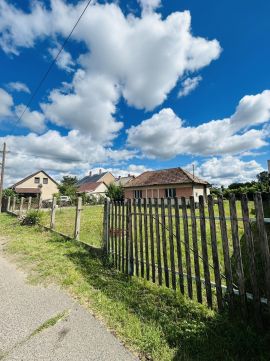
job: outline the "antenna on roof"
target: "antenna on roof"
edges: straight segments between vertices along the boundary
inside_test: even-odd
[[[195,166],[194,162],[193,164],[192,162],[192,170],[193,174],[192,172],[193,176],[193,180],[194,180]]]

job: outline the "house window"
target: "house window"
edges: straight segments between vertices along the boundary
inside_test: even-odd
[[[135,190],[134,193],[134,197],[135,199],[139,199],[142,198],[142,190]]]
[[[176,197],[176,189],[174,188],[167,188],[169,189],[165,189],[165,197],[168,198],[172,198]]]
[[[41,183],[40,182],[40,178],[39,177],[35,177],[34,179],[34,183],[37,184]]]
[[[43,184],[48,184],[48,178],[43,178]]]

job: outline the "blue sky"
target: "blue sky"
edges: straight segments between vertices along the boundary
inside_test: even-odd
[[[251,180],[266,167],[266,162],[269,157],[270,82],[269,67],[270,50],[269,44],[270,26],[268,17],[270,5],[267,1],[182,1],[136,0],[114,2],[110,1],[98,1],[94,6],[90,6],[67,46],[61,61],[54,68],[21,121],[16,118],[15,113],[20,114],[64,38],[75,22],[86,2],[56,0],[35,2],[31,0],[25,2],[0,0],[0,142],[6,141],[10,150],[7,163],[7,182],[12,182],[18,178],[38,169],[43,168],[58,178],[67,173],[81,175],[100,167],[112,170],[114,174],[139,173],[145,170],[181,166],[188,168],[194,163],[197,174],[215,184],[227,184],[231,182]]]

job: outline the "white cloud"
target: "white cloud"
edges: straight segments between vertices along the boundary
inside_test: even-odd
[[[71,54],[64,49],[63,49],[57,59],[56,63],[60,69],[62,69],[68,72],[70,72],[74,71],[75,62],[73,60]],[[48,49],[50,54],[53,59],[55,59],[58,54],[60,50],[60,46],[58,45],[54,48],[50,48]]]
[[[31,111],[27,108],[22,118],[21,117],[21,122],[19,125],[37,133],[41,133],[45,131],[46,127],[45,122],[45,115],[37,111]],[[22,114],[26,106],[22,104],[15,107],[15,111],[18,116]]]
[[[12,115],[13,99],[11,95],[7,93],[4,89],[0,88],[0,117],[3,118]]]
[[[254,160],[248,161],[244,161],[236,157],[230,156],[226,156],[220,158],[214,157],[206,161],[200,165],[196,165],[195,170],[195,174],[209,181],[211,184],[220,186],[221,185],[227,186],[235,182],[248,182],[256,179],[256,175],[264,170],[261,165]],[[192,169],[191,164],[185,168],[190,170]]]
[[[137,176],[146,171],[152,170],[152,168],[144,167],[146,166],[142,165],[131,164],[129,165],[123,169],[124,168],[113,167],[109,167],[103,168],[105,167],[97,168],[91,168],[92,174],[98,174],[100,170],[103,172],[107,171],[112,173],[115,177],[122,176],[120,177],[125,177],[129,175],[132,175]],[[86,176],[88,173],[87,171]]]
[[[118,5],[114,3],[102,5],[97,3],[88,9],[73,35],[73,40],[84,42],[90,51],[80,57],[79,62],[83,70],[75,72],[71,92],[63,95],[57,88],[51,92],[48,104],[43,104],[43,108],[47,117],[52,121],[69,129],[74,128],[87,133],[92,137],[106,142],[111,140],[117,133],[122,125],[115,117],[116,106],[123,95],[128,104],[137,108],[150,110],[161,104],[176,85],[178,81],[186,72],[190,73],[208,65],[220,55],[221,49],[218,41],[194,37],[191,32],[191,17],[188,11],[173,13],[164,19],[153,10],[161,3],[156,0],[141,0],[142,7],[151,11],[141,17],[125,16]],[[34,46],[36,40],[46,37],[53,37],[66,36],[84,8],[85,3],[80,2],[76,5],[67,4],[62,0],[51,0],[51,10],[46,9],[36,1],[28,14],[18,10],[4,0],[0,0],[0,46],[8,53],[17,54],[21,48]]]
[[[138,2],[142,8],[143,14],[148,14],[152,12],[161,6],[161,0],[138,0]]]
[[[178,94],[178,97],[182,97],[186,96],[192,92],[192,91],[196,89],[202,79],[202,77],[201,76],[197,76],[192,78],[189,77],[184,80],[181,84],[181,88]]]
[[[129,146],[140,149],[143,155],[153,158],[171,158],[180,154],[207,155],[237,154],[260,148],[268,144],[267,142],[270,132],[267,126],[259,129],[251,128],[257,125],[269,122],[270,118],[270,91],[268,90],[254,96],[246,96],[240,102],[235,113],[231,117],[220,120],[213,120],[195,127],[185,125],[181,119],[170,109],[164,109],[143,122],[137,126],[132,126],[127,132]]]
[[[12,82],[8,83],[8,89],[19,92],[23,92],[31,94],[30,93],[30,91],[27,85],[21,82]]]
[[[39,135],[33,133],[23,136],[15,136],[11,135],[4,137],[0,137],[0,144],[6,141],[9,152],[7,158],[6,180],[5,182],[6,186],[39,169],[44,169],[53,175],[70,174],[82,175],[89,170],[91,166],[100,163],[108,162],[112,165],[116,165],[120,162],[126,162],[135,156],[134,151],[122,150],[114,150],[110,148],[105,148],[99,144],[93,143],[87,135],[80,135],[78,131],[72,130],[65,136],[60,135],[57,131],[48,130],[45,134]]]

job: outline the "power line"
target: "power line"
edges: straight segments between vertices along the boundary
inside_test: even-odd
[[[36,95],[44,82],[48,76],[54,65],[57,61],[61,53],[64,49],[67,43],[71,37],[75,29],[92,1],[93,0],[89,0],[86,5],[72,29],[64,41],[60,49],[41,79],[38,84],[31,96],[23,111],[19,117],[16,113],[16,117],[17,116],[19,121],[20,121],[31,104]]]

